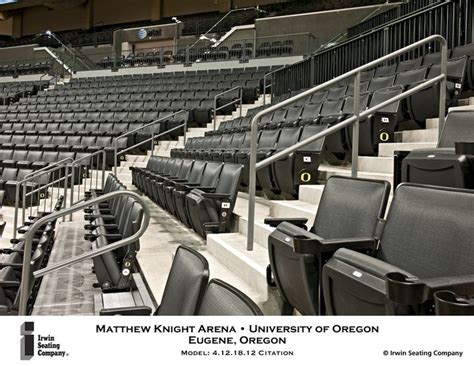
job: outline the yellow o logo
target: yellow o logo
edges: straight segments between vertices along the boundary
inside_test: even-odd
[[[310,182],[312,177],[311,174],[308,172],[304,172],[300,174],[300,180],[305,183],[309,182],[309,180]]]
[[[381,132],[379,136],[379,139],[383,142],[385,142],[389,140],[390,136],[388,132]]]

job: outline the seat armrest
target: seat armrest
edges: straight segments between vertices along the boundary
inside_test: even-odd
[[[100,310],[100,316],[122,315],[126,315],[145,316],[151,315],[152,310],[150,307],[146,306],[135,306],[133,307],[121,307],[117,308],[105,309]]]
[[[206,193],[212,193],[215,189],[215,187],[207,186],[198,186],[196,187],[191,187],[189,188],[200,190]]]
[[[211,193],[205,192],[202,196],[205,198],[217,200],[230,199],[230,195],[229,194]]]
[[[304,254],[310,254],[319,255],[327,253],[333,253],[342,248],[346,248],[357,251],[360,250],[368,250],[376,248],[376,240],[373,238],[360,237],[362,238],[348,238],[324,239],[311,233],[306,237],[298,236],[294,237],[293,244],[295,253]]]
[[[282,223],[283,222],[287,222],[301,228],[306,229],[306,224],[308,220],[307,218],[274,218],[268,217],[264,219],[264,223],[271,226],[272,227],[276,227]]]
[[[398,272],[393,272],[386,275],[387,298],[392,302],[405,305],[415,305],[422,304],[433,299],[435,292],[442,291],[451,291],[463,295],[470,295],[474,294],[474,274],[470,275],[424,279],[420,279],[416,277],[410,277]]]

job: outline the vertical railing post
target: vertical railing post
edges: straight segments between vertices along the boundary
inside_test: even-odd
[[[151,156],[154,156],[154,148],[155,150],[154,142],[155,144],[154,139],[154,130],[152,127],[151,142]]]
[[[351,174],[352,178],[357,178],[358,174],[358,164],[359,142],[359,131],[360,99],[360,90],[361,74],[359,71],[354,78],[354,109],[353,113],[357,120],[353,123],[352,130],[352,163]]]
[[[216,126],[217,122],[216,123],[217,115],[217,96],[214,97],[213,108],[213,128],[214,132],[216,130]]]
[[[239,117],[242,117],[243,100],[243,87],[240,87],[239,92],[240,106]]]
[[[251,126],[251,141],[250,150],[249,173],[249,185],[248,208],[248,218],[247,241],[247,250],[252,252],[253,248],[254,236],[254,231],[256,191],[256,165],[257,143],[258,127],[258,123],[261,118],[258,114],[252,119]]]
[[[19,191],[20,185],[19,187],[19,182],[16,183],[15,203],[14,221],[13,224],[13,239],[16,239],[17,235],[18,219],[18,215],[19,195]]]
[[[117,146],[117,138],[118,137],[114,138],[114,175],[117,176],[117,169],[118,159],[117,155],[118,151]]]
[[[187,139],[187,128],[188,116],[187,114],[184,122],[183,142],[183,147],[186,143]]]
[[[73,206],[74,204],[74,194],[75,176],[75,165],[74,161],[71,165],[71,179],[70,198],[70,205]],[[72,221],[72,212],[69,216],[69,221]],[[80,178],[80,175],[79,176]]]
[[[266,102],[266,92],[267,84],[266,82],[267,78],[267,74],[264,75],[263,84],[263,106],[265,106]]]
[[[67,189],[69,181],[69,164],[65,164],[66,167],[65,172],[64,182],[63,203],[63,208],[66,208],[67,206]],[[65,215],[64,217],[63,215],[62,221],[64,222],[66,219]],[[58,190],[59,192],[59,189]]]
[[[445,121],[446,101],[446,88],[447,68],[448,48],[447,43],[445,40],[441,45],[441,73],[445,76],[440,83],[439,107],[439,116],[438,133],[439,138],[443,130]]]
[[[190,59],[189,55],[190,47],[189,45],[186,46],[185,59],[185,66],[189,66],[190,64]]]

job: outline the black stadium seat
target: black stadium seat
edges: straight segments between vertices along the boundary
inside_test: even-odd
[[[374,257],[349,249],[339,249],[325,265],[322,272],[324,297],[328,315],[335,315],[434,314],[433,293],[440,290],[462,290],[462,285],[467,279],[472,285],[474,249],[470,242],[474,234],[472,222],[472,208],[474,204],[474,196],[471,190],[457,190],[450,188],[433,187],[409,184],[402,184],[396,191],[383,229],[379,230],[380,243]],[[458,293],[460,296],[473,294]]]
[[[207,233],[221,233],[227,231],[229,227],[230,217],[233,210],[237,194],[242,169],[242,165],[232,164],[224,164],[217,183],[214,187],[201,187],[192,189],[186,197],[186,204],[188,211],[189,221],[196,232],[205,237]]]
[[[416,149],[412,151],[403,159],[402,168],[402,181],[406,182],[462,188],[474,189],[474,160],[473,156],[474,136],[474,112],[466,110],[467,111],[453,111],[449,113],[443,130],[436,149]]]
[[[346,178],[333,176],[328,179],[321,198],[313,227],[310,232],[302,228],[308,219],[265,219],[266,223],[278,228],[269,236],[268,244],[271,267],[279,291],[282,298],[282,315],[292,315],[294,308],[304,315],[324,314],[319,284],[321,280],[320,273],[322,266],[338,248],[345,247],[357,250],[368,250],[375,249],[376,239],[376,231],[378,223],[384,216],[390,190],[389,182]]]
[[[263,314],[259,307],[246,295],[234,287],[218,279],[212,279],[209,283],[206,290],[200,307],[198,313],[201,316],[258,316]]]

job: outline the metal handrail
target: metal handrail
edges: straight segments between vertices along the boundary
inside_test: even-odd
[[[90,154],[75,160],[71,163],[71,180],[70,205],[74,205],[75,175],[76,167],[82,166],[81,162],[85,160],[87,161],[91,159],[95,156],[102,155],[102,175],[101,184],[103,189],[105,181],[106,159],[106,151],[103,149]],[[80,202],[79,197],[80,197],[81,187],[82,184],[79,184],[78,191],[78,202]],[[98,184],[98,176],[99,172],[97,172],[96,179],[96,187]],[[90,187],[92,190],[92,173],[91,175]],[[84,184],[84,191],[85,191],[87,181]],[[69,219],[72,220],[72,214]]]
[[[117,175],[118,156],[125,152],[137,147],[151,140],[152,142],[152,155],[154,150],[154,145],[153,141],[158,137],[165,135],[170,132],[184,127],[184,143],[186,143],[187,122],[188,118],[185,119],[185,123],[178,126],[165,131],[155,136],[153,129],[152,132],[152,137],[144,141],[127,148],[118,152],[118,145],[117,147],[118,140],[133,134],[148,127],[161,122],[174,116],[183,113],[188,113],[188,110],[181,110],[160,118],[156,120],[127,132],[113,139],[114,153],[114,174]]]
[[[447,4],[453,0],[447,0],[431,7],[423,8],[416,12],[395,20],[383,25],[379,26],[364,33],[358,35],[338,44],[333,47],[329,48],[313,53],[313,56],[332,51],[337,48],[354,41],[358,39],[366,37],[371,34],[379,31],[384,28],[391,27],[396,24],[403,22],[409,19],[417,17],[421,13],[434,10]]]
[[[259,112],[254,116],[251,122],[251,138],[249,172],[249,195],[247,241],[247,250],[253,250],[255,212],[256,178],[256,171],[293,152],[315,141],[353,124],[352,149],[352,166],[351,173],[352,177],[357,177],[358,171],[359,127],[360,119],[366,117],[380,109],[413,94],[426,87],[439,83],[440,87],[439,108],[439,131],[442,131],[444,124],[446,100],[447,54],[447,41],[441,35],[433,35],[366,64],[288,99]],[[262,117],[315,93],[351,76],[354,77],[354,112],[353,116],[282,151],[256,164],[258,124]],[[360,113],[360,90],[361,72],[373,67],[392,58],[397,57],[413,49],[418,48],[430,42],[439,42],[441,46],[441,68],[440,75],[424,82],[406,91],[401,94]]]
[[[24,222],[25,218],[25,209],[26,191],[25,186],[27,182],[39,177],[47,173],[53,172],[63,167],[65,163],[72,160],[72,158],[66,158],[51,164],[47,166],[33,172],[26,174],[23,180],[16,182],[15,199],[15,206],[13,228],[13,238],[15,239],[17,234],[18,222],[19,201],[20,195],[20,187],[23,186],[23,193],[22,210],[23,208],[22,219]]]
[[[275,70],[269,72],[264,75],[263,82],[263,106],[267,105],[266,104],[266,90],[273,85],[273,81],[271,84],[267,84],[267,77],[286,68],[287,66],[282,66],[282,67]]]
[[[143,198],[134,192],[126,191],[116,191],[104,195],[75,205],[57,212],[54,212],[38,220],[33,224],[25,235],[24,240],[24,248],[22,274],[20,288],[19,311],[19,315],[27,315],[27,304],[29,296],[29,291],[32,243],[35,232],[43,225],[53,220],[66,216],[95,204],[110,200],[119,196],[129,196],[136,200],[143,208],[143,217],[140,229],[135,233],[129,237],[108,245],[46,267],[33,273],[33,277],[38,278],[57,270],[104,254],[134,242],[140,238],[147,229],[150,219],[150,210]]]
[[[236,86],[232,88],[223,92],[219,93],[214,96],[213,113],[213,128],[214,132],[216,129],[216,125],[217,111],[222,109],[233,104],[238,101],[239,101],[240,105],[240,109],[239,116],[240,118],[242,115],[243,86]],[[236,90],[239,90],[239,98],[236,99],[226,104],[219,107],[217,107],[217,98],[221,96]]]

